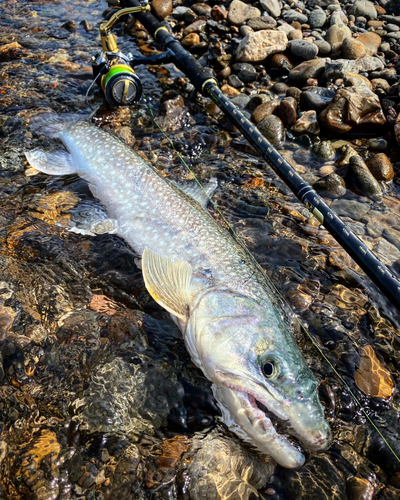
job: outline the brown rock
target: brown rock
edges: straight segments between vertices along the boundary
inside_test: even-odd
[[[349,498],[356,500],[372,500],[374,496],[375,489],[373,484],[372,484],[366,479],[359,477],[352,477],[347,480],[346,485],[346,492]]]
[[[375,29],[379,29],[383,27],[384,22],[383,21],[375,20],[369,20],[367,23],[367,28],[369,28],[371,27]]]
[[[211,16],[214,20],[218,21],[222,21],[226,19],[228,15],[228,11],[221,7],[217,5],[216,5],[212,8],[211,12]]]
[[[354,87],[365,86],[372,90],[372,85],[369,79],[364,76],[361,75],[356,73],[348,73],[344,76],[343,81],[345,85],[346,86],[350,86]]]
[[[294,98],[285,98],[280,102],[279,109],[279,115],[285,127],[290,127],[296,122],[297,116],[296,107],[297,109],[297,103]]]
[[[370,54],[368,55],[373,55],[377,53],[382,41],[380,36],[373,32],[367,31],[369,32],[362,33],[357,39],[357,41],[362,43],[368,50],[369,48]]]
[[[295,29],[291,31],[287,34],[289,40],[302,39],[303,39],[303,34],[301,30],[302,29]]]
[[[200,36],[196,33],[190,33],[184,37],[181,42],[182,45],[186,47],[191,47],[199,43],[200,43]]]
[[[366,163],[369,169],[373,175],[377,180],[390,181],[394,178],[394,171],[393,166],[391,162],[385,153],[377,153],[370,158]]]
[[[258,124],[258,128],[260,132],[273,146],[277,147],[281,147],[284,141],[285,135],[285,129],[283,123],[277,116],[271,115],[265,118]]]
[[[325,59],[319,59],[321,58],[305,61],[297,66],[291,70],[289,76],[292,81],[297,82],[306,82],[308,78],[319,78],[322,74],[324,72],[326,61]]]
[[[289,59],[286,55],[279,53],[272,55],[272,56],[270,60],[270,67],[279,69],[283,68],[292,69],[293,66]]]
[[[293,131],[300,134],[307,133],[315,134],[316,135],[320,133],[320,128],[318,123],[316,111],[315,110],[311,110],[304,113],[296,122],[291,129]]]
[[[364,394],[385,399],[391,396],[394,385],[389,371],[381,361],[379,361],[372,346],[368,345],[361,349],[360,356],[361,354],[360,364],[358,369],[355,374],[355,382],[358,387]]]
[[[279,101],[273,100],[272,100],[258,106],[253,112],[251,117],[252,121],[256,124],[260,123],[265,117],[270,115],[274,113],[276,109],[279,105]]]
[[[371,80],[372,90],[375,92],[380,91],[384,91],[382,92],[386,93],[390,87],[389,83],[386,79],[382,78],[375,78]]]
[[[350,37],[343,39],[342,48],[343,58],[354,60],[358,58],[367,54],[367,47],[362,43],[356,39]]]
[[[240,94],[240,91],[239,91],[233,87],[227,84],[226,84],[221,87],[221,91],[226,95],[231,96],[235,96]]]
[[[375,201],[381,200],[382,196],[382,192],[381,188],[379,184],[370,171],[365,163],[360,156],[352,156],[349,163],[352,174],[358,188],[364,195]]]
[[[227,66],[221,70],[217,75],[217,79],[220,81],[227,79],[230,75],[231,74],[231,70],[230,66]]]
[[[244,24],[246,20],[261,16],[261,11],[257,8],[245,3],[240,0],[233,0],[229,7],[228,16],[228,20],[231,25],[238,26]]]
[[[356,87],[348,87],[339,89],[334,98],[325,110],[321,112],[320,117],[321,124],[330,131],[337,133],[343,133],[347,132],[356,126],[367,125],[379,126],[385,124],[386,120],[381,108],[380,102],[378,96],[365,86],[358,86]]]
[[[153,0],[151,4],[152,11],[155,16],[156,17],[160,20],[164,19],[166,17],[172,13],[173,7],[172,0]]]

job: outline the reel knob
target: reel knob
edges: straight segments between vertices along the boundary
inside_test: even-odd
[[[127,106],[139,100],[142,94],[142,86],[140,81],[136,74],[131,67],[125,64],[112,65],[108,72],[102,77],[101,84],[106,100],[113,106]]]

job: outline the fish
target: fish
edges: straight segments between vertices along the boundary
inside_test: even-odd
[[[87,181],[92,193],[106,208],[110,219],[101,221],[123,239],[141,256],[141,266],[145,285],[152,298],[170,314],[180,329],[187,349],[193,361],[212,383],[212,390],[226,426],[245,442],[286,468],[298,468],[305,463],[305,450],[310,453],[327,449],[331,441],[331,431],[318,395],[318,384],[295,340],[292,326],[272,287],[268,284],[264,272],[244,245],[211,216],[206,207],[216,184],[213,180],[203,189],[197,185],[175,183],[164,177],[137,153],[113,135],[87,121],[82,120],[72,124],[68,123],[57,133],[67,149],[48,152],[36,149],[24,153],[31,166],[49,175],[77,174]]]

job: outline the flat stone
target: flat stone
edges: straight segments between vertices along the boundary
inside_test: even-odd
[[[360,0],[355,2],[353,6],[349,9],[348,13],[357,17],[360,16],[365,17],[368,19],[374,19],[378,18],[376,9],[374,5],[371,1],[365,0]]]
[[[281,8],[280,8],[278,0],[261,0],[260,3],[262,8],[266,11],[272,16],[276,18],[278,18],[281,14]]]
[[[239,26],[245,23],[249,19],[261,16],[261,11],[257,8],[245,3],[240,0],[233,0],[229,6],[228,15],[228,20],[231,25]]]
[[[275,27],[277,23],[276,22],[272,17],[268,16],[261,16],[263,17],[255,18],[251,19],[247,21],[247,25],[253,29],[255,31],[270,29]]]
[[[299,58],[306,60],[314,59],[318,53],[318,47],[314,43],[304,40],[292,40],[289,44],[290,50],[293,55]]]
[[[346,26],[343,24],[334,24],[327,30],[325,39],[331,46],[337,43],[342,43],[345,38],[352,37],[352,33],[350,29]]]
[[[340,216],[347,217],[351,218],[355,220],[359,220],[364,219],[370,210],[370,205],[367,203],[363,203],[353,200],[339,199],[341,200],[336,200],[332,203],[331,208]]]
[[[325,69],[326,59],[319,58],[314,60],[305,61],[294,68],[290,71],[289,76],[290,79],[295,82],[306,82],[310,78],[319,78],[323,74]]]
[[[342,133],[347,132],[356,126],[364,125],[365,126],[380,126],[386,123],[386,120],[382,110],[378,96],[365,86],[342,88],[337,91],[334,98],[325,110],[320,113],[320,122],[330,131],[336,133]]]
[[[260,62],[270,55],[277,53],[282,52],[286,49],[288,42],[286,34],[280,31],[272,30],[262,30],[257,32],[251,33],[248,35],[239,43],[236,54],[236,58],[238,61],[251,62]]]
[[[390,181],[394,178],[395,173],[394,172],[393,166],[390,160],[385,153],[376,153],[365,163],[372,174],[377,180]]]

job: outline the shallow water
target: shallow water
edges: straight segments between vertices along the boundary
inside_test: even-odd
[[[91,82],[90,57],[99,49],[97,29],[107,5],[103,2],[6,2],[1,5],[3,27],[0,44],[20,44],[0,54],[1,155],[0,160],[0,394],[0,497],[7,499],[51,499],[166,498],[248,498],[252,495],[277,500],[307,498],[359,499],[375,488],[375,499],[399,498],[400,465],[350,395],[349,388],[399,456],[399,316],[339,246],[235,132],[228,134],[218,116],[204,113],[205,99],[189,100],[190,89],[182,88],[173,67],[136,68],[146,93],[168,135],[201,181],[216,176],[219,184],[214,200],[227,220],[251,251],[309,331],[318,348],[299,330],[299,343],[320,384],[320,391],[335,438],[330,450],[310,458],[300,471],[276,469],[222,428],[208,381],[191,362],[176,326],[147,294],[132,249],[115,235],[84,236],[67,230],[102,210],[84,181],[75,176],[25,175],[24,151],[34,147],[55,148],[58,143],[29,130],[29,120],[42,111],[89,114],[85,94]],[[95,122],[119,135],[171,179],[189,179],[193,177],[152,121],[145,102],[128,110],[102,106],[95,111]],[[394,182],[380,205],[349,191],[345,197],[369,208],[344,220],[373,247],[382,239],[396,244],[400,215],[400,186]],[[186,109],[165,117],[159,110],[159,98],[168,85],[178,87],[186,98]],[[324,164],[306,154],[301,145],[290,143],[285,154],[293,157],[301,173],[313,173]],[[138,54],[132,38],[117,28],[121,48]],[[400,261],[385,253],[384,243],[378,247],[397,273]],[[102,103],[97,88],[88,98],[94,109]],[[61,26],[73,19],[77,31],[70,32]],[[87,32],[79,22],[88,20],[93,29]],[[344,387],[333,370],[333,365],[348,386]],[[210,209],[223,224],[219,213]]]

